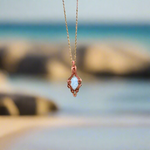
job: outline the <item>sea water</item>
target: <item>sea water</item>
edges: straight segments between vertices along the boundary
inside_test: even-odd
[[[108,41],[112,41],[116,40],[116,41],[120,40],[140,45],[144,47],[148,50],[150,49],[150,26],[148,25],[118,25],[112,24],[108,25],[98,24],[91,25],[83,24],[79,24],[78,29],[78,42],[82,42],[83,41],[89,43],[87,42],[91,42],[98,41],[96,42]],[[37,40],[51,42],[57,42],[57,43],[62,41],[66,43],[67,44],[65,24],[0,24],[0,40],[23,40],[21,39],[28,40]],[[69,24],[69,29],[70,37],[74,42],[75,26],[71,24]]]

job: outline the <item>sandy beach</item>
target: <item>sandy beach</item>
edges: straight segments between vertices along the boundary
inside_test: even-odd
[[[97,127],[104,128],[102,127],[112,128],[116,128],[120,127],[127,128],[138,127],[143,128],[141,127],[146,127],[146,128],[150,126],[150,118],[147,116],[126,116],[118,117],[108,116],[91,119],[80,117],[55,117],[52,116],[48,117],[0,117],[0,149],[3,150],[7,149],[15,140],[15,139],[20,137],[21,136],[30,134],[32,131],[46,128],[51,129],[55,129],[74,127]]]

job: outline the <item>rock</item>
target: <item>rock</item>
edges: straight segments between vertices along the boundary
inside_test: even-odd
[[[51,45],[48,46],[50,47],[41,44],[41,45],[37,43],[35,44],[28,43],[22,42],[13,42],[15,43],[11,43],[3,44],[0,48],[0,59],[1,57],[0,64],[0,69],[2,69],[9,73],[10,74],[14,74],[33,75],[46,75],[48,72],[46,66],[46,65],[49,60],[49,59],[53,57],[57,51],[57,45],[54,49],[56,49],[55,51],[53,50],[53,46]]]
[[[56,104],[53,101],[39,97],[25,95],[13,94],[6,94],[0,93],[0,115],[45,115],[49,113],[50,112],[54,112],[58,110],[58,108]]]
[[[93,76],[96,77],[110,77],[112,76],[127,77],[150,78],[150,54],[143,48],[139,48],[138,46],[134,46],[134,44],[122,43],[98,43],[100,44],[83,45],[79,45],[77,51],[77,66],[79,74],[82,78],[86,78],[90,80]],[[26,47],[25,44],[11,44],[3,45],[3,47],[0,47],[0,69],[2,69],[10,74],[17,74],[39,76],[45,77],[51,80],[65,80],[69,77],[71,72],[70,68],[71,66],[68,51],[68,46],[58,45],[44,44],[36,43],[32,44],[32,45],[28,43]]]
[[[85,72],[86,71],[97,76],[110,76],[133,77],[131,76],[138,77],[146,77],[150,78],[150,54],[147,52],[142,52],[142,50],[138,50],[138,48],[130,45],[129,46],[121,45],[105,44],[102,44],[98,45],[92,46],[88,48],[84,58],[84,63],[83,63]]]

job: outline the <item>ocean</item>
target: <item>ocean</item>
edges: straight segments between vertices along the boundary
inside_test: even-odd
[[[57,103],[60,108],[60,113],[58,112],[57,116],[72,116],[76,117],[80,116],[87,117],[95,117],[109,115],[119,115],[123,114],[128,115],[140,115],[140,114],[145,116],[150,114],[150,80],[126,79],[113,78],[111,79],[101,79],[91,82],[87,82],[83,80],[83,84],[76,98],[75,99],[70,91],[67,87],[67,83],[63,82],[51,82],[46,80],[27,77],[11,77],[9,81],[14,89],[21,91],[27,91],[30,93],[52,99]]]
[[[115,24],[111,25],[105,24],[107,25],[101,24],[94,25],[90,24],[89,25],[83,24],[79,24],[78,29],[78,42],[82,44],[82,42],[89,43],[89,42],[118,41],[123,41],[139,45],[139,46],[143,46],[146,50],[150,50],[150,26],[148,25],[123,25]],[[65,42],[67,45],[67,38],[65,24],[0,24],[0,40],[19,40],[38,41],[42,41],[54,43],[54,42],[58,43],[59,42]],[[73,24],[69,24],[69,32],[72,44],[73,42],[74,44],[75,27]]]

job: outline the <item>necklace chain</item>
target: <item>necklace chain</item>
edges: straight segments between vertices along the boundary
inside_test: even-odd
[[[76,62],[76,56],[77,42],[77,34],[78,20],[78,0],[76,2],[76,26],[75,30],[76,28],[75,33],[75,43],[74,52],[74,56],[73,58],[72,53],[70,41],[68,28],[67,21],[66,12],[65,8],[65,4],[64,0],[62,0],[64,13],[65,21],[66,28],[67,34],[68,43],[70,58],[72,64],[72,61]]]

